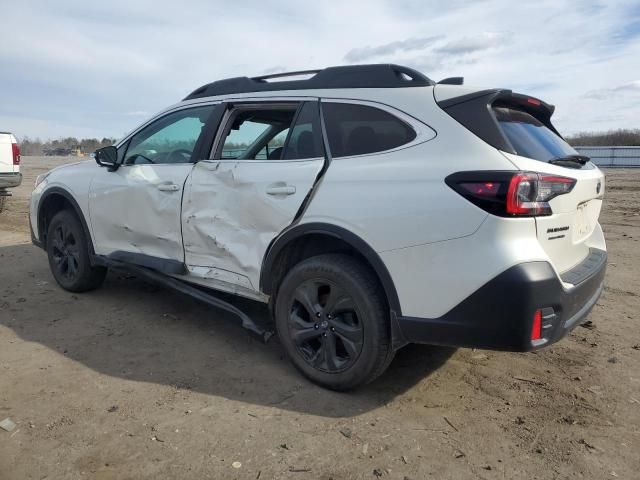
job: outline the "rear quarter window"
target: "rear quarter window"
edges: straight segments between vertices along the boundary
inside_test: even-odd
[[[390,113],[374,107],[355,104],[328,102],[322,102],[322,109],[332,157],[339,157],[368,154],[393,149],[413,141],[416,137],[416,132],[407,124]]]

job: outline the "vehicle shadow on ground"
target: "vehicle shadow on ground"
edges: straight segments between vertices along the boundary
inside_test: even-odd
[[[95,291],[82,294],[72,294],[61,289],[50,274],[45,253],[29,244],[0,248],[0,313],[0,324],[12,329],[23,340],[41,344],[100,373],[129,380],[161,384],[255,404],[330,417],[352,416],[380,407],[425,379],[446,362],[455,350],[450,348],[412,345],[400,350],[387,372],[374,382],[352,393],[336,393],[317,387],[305,379],[288,363],[276,336],[266,344],[242,328],[236,316],[212,308],[177,292],[152,285],[122,271],[110,272],[103,287]],[[268,320],[266,305],[236,298],[233,302],[261,323]]]

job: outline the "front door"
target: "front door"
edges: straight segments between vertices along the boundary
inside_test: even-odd
[[[264,255],[271,241],[284,229],[292,223],[312,188],[325,163],[320,130],[318,101],[300,103],[261,103],[229,106],[211,160],[197,162],[185,188],[182,219],[185,250],[185,262],[192,278],[200,283],[220,289],[252,296],[258,293],[260,270]]]
[[[184,184],[193,167],[193,161],[197,159],[199,142],[206,132],[205,126],[212,113],[214,105],[183,109],[170,113],[153,122],[132,136],[130,140],[119,148],[120,168],[113,172],[103,169],[92,180],[89,207],[96,253],[172,272],[179,272],[184,263],[180,216]]]

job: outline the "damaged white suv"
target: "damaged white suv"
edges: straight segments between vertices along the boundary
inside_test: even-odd
[[[109,266],[125,267],[238,314],[246,327],[264,333],[251,319],[210,292],[218,290],[270,303],[281,344],[295,366],[308,378],[331,389],[347,390],[372,380],[384,371],[397,349],[410,342],[521,351],[535,350],[561,338],[585,317],[602,292],[607,250],[598,220],[604,189],[603,173],[571,148],[550,123],[553,107],[541,100],[502,89],[479,90],[461,86],[461,78],[449,79],[437,84],[413,69],[387,64],[334,67],[296,74],[310,77],[302,80],[239,77],[206,84],[130,133],[116,145],[97,151],[93,161],[60,167],[39,178],[32,196],[30,217],[34,243],[46,249],[54,277],[63,288],[77,292],[99,287]]]

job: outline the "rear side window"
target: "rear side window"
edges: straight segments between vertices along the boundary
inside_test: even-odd
[[[578,154],[575,150],[553,131],[531,115],[520,110],[504,107],[493,107],[495,115],[504,134],[510,142],[518,155],[542,161],[548,161],[554,159]]]
[[[415,131],[406,123],[389,113],[374,107],[353,104],[341,103],[322,102],[322,110],[325,122],[332,158],[373,153],[392,149],[413,141],[416,137]]]

